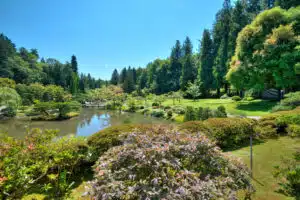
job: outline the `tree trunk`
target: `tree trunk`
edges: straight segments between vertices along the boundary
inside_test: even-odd
[[[220,97],[220,88],[217,88],[217,96]]]

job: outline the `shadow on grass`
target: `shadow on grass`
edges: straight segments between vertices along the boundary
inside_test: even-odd
[[[278,102],[270,101],[257,101],[253,102],[249,101],[251,102],[240,102],[236,107],[237,110],[248,111],[261,111],[266,112],[271,110],[277,103]]]
[[[243,144],[237,146],[225,148],[222,149],[224,153],[225,152],[229,152],[238,150],[243,148],[251,146],[250,145],[250,138],[247,142],[246,140]],[[253,142],[253,146],[263,144],[261,143],[265,143],[265,141],[263,140],[258,139],[254,139]]]

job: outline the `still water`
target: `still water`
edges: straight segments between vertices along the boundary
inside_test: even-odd
[[[31,121],[23,119],[13,119],[5,121],[0,121],[0,131],[9,133],[8,135],[18,138],[23,138],[25,133],[27,129],[35,128],[48,129],[60,129],[59,135],[75,134],[78,136],[88,136],[105,128],[110,126],[124,124],[155,124],[170,123],[167,121],[162,119],[154,118],[137,113],[122,113],[111,111],[104,110],[93,108],[83,108],[79,116],[68,120],[60,121]]]

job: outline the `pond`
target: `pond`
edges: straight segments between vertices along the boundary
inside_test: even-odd
[[[83,108],[79,116],[68,120],[60,121],[31,121],[23,119],[13,119],[4,121],[0,121],[0,132],[7,132],[11,136],[18,138],[23,138],[25,133],[27,129],[35,128],[48,129],[60,129],[59,135],[75,134],[78,136],[88,136],[101,130],[107,127],[115,125],[128,124],[163,124],[170,123],[170,121],[165,120],[157,118],[154,118],[137,113],[121,113],[114,111],[110,111],[93,108]]]

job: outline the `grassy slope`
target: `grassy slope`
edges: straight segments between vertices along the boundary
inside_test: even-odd
[[[256,189],[256,193],[253,199],[262,200],[271,200],[292,199],[280,194],[274,191],[278,188],[277,185],[278,180],[274,179],[272,174],[275,165],[280,165],[282,158],[292,158],[293,153],[295,153],[295,149],[300,147],[300,140],[287,137],[282,137],[279,139],[275,140],[268,140],[267,142],[259,144],[254,146],[253,151],[253,175],[255,180],[254,183]],[[234,155],[241,158],[248,166],[250,162],[249,158],[249,154],[250,148],[246,147],[232,152],[230,152]]]
[[[269,112],[276,103],[277,102],[273,102],[261,100],[256,100],[248,102],[244,101],[238,102],[236,102],[230,99],[202,99],[195,101],[187,99],[183,99],[179,102],[175,100],[175,105],[187,106],[202,107],[209,107],[213,109],[217,108],[218,106],[223,105],[226,109],[228,113],[234,115],[255,116],[262,116],[268,114]],[[171,99],[167,99],[163,104],[164,106],[168,105],[172,106],[173,104],[173,100]]]

